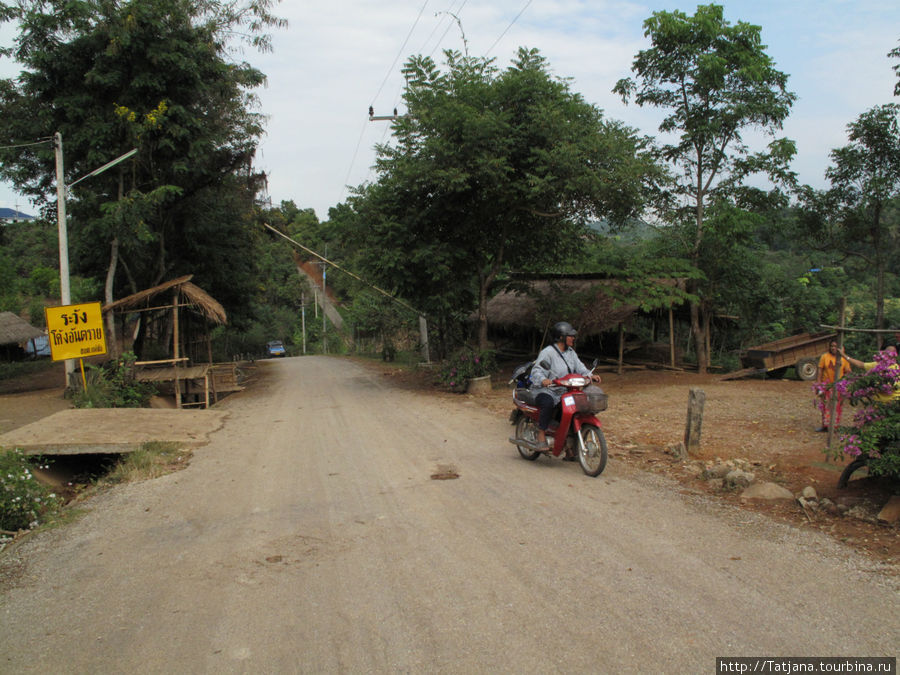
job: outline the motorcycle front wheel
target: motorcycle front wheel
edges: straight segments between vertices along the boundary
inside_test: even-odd
[[[607,444],[603,432],[594,425],[587,424],[581,427],[581,435],[584,443],[578,447],[578,456],[579,462],[585,474],[592,477],[598,476],[605,468],[608,457]]]
[[[537,432],[536,427],[530,419],[522,415],[517,422],[515,435],[516,439],[521,439],[533,444],[536,440]],[[539,457],[541,453],[533,450],[526,445],[518,444],[516,446],[521,456],[527,460],[534,461]]]

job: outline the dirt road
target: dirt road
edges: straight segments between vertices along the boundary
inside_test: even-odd
[[[71,525],[27,539],[0,558],[5,586],[0,593],[0,672],[317,672],[713,672],[717,655],[895,656],[900,639],[897,578],[880,575],[871,562],[830,539],[682,492],[662,477],[619,470],[614,456],[601,478],[586,478],[576,463],[519,460],[506,419],[468,399],[429,398],[391,387],[386,379],[347,360],[307,357],[268,362],[253,387],[220,403],[230,416],[185,470],[159,479],[114,489],[90,501],[86,515]],[[436,480],[431,476],[456,472],[458,479]]]

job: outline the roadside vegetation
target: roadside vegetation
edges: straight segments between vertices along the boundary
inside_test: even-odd
[[[135,451],[115,456],[114,461],[105,455],[92,464],[80,464],[77,471],[69,469],[65,478],[55,477],[55,486],[41,476],[41,472],[54,471],[60,473],[60,459],[26,456],[21,449],[0,450],[0,549],[17,535],[44,526],[51,526],[68,519],[73,512],[72,500],[113,485],[152,479],[180,470],[188,465],[193,452],[176,443],[166,442],[147,442]]]

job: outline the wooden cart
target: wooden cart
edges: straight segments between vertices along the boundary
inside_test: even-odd
[[[836,334],[830,332],[814,333],[805,333],[749,348],[741,354],[742,370],[724,375],[721,380],[734,379],[753,374],[768,373],[775,377],[782,377],[789,367],[794,367],[798,377],[805,381],[814,381],[819,359],[828,349],[829,342],[836,339]]]

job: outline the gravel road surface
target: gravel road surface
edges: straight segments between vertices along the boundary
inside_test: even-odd
[[[0,555],[0,672],[118,673],[603,672],[713,673],[716,656],[896,656],[900,638],[898,583],[866,559],[826,538],[686,493],[659,477],[620,470],[613,456],[603,476],[585,477],[577,463],[523,461],[507,439],[513,427],[470,397],[434,398],[394,389],[380,375],[348,360],[309,356],[266,362],[255,384],[215,406],[229,415],[185,470],[151,481],[117,487],[87,502],[86,513],[72,524],[28,538]],[[458,479],[433,479],[456,472]]]

